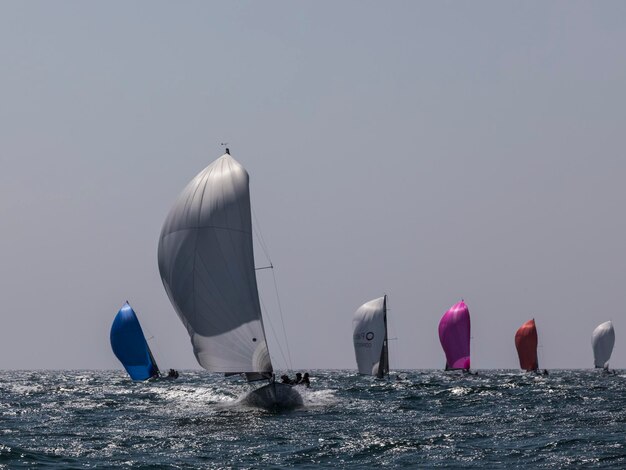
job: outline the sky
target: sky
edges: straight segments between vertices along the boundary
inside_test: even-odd
[[[115,315],[126,299],[135,308],[160,366],[197,368],[187,333],[169,302],[158,273],[156,252],[161,225],[177,196],[191,178],[223,153],[222,141],[249,173],[253,211],[273,264],[288,342],[284,338],[271,270],[256,273],[275,368],[356,368],[352,340],[352,314],[363,302],[388,294],[391,368],[443,368],[445,361],[437,333],[438,320],[450,306],[464,298],[472,315],[472,368],[518,368],[513,336],[520,324],[535,317],[539,334],[541,368],[585,368],[593,366],[590,337],[596,325],[611,318],[617,335],[611,366],[626,368],[625,258],[626,84],[626,3],[562,1],[425,2],[317,1],[313,2],[7,1],[0,2],[0,212],[0,291],[2,299],[0,369],[121,369],[109,346],[109,330]],[[257,267],[269,263],[258,243],[254,245]]]

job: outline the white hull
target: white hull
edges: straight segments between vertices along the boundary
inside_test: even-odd
[[[254,390],[247,394],[242,401],[248,405],[268,409],[291,409],[303,406],[303,399],[296,389],[290,385],[274,382]]]

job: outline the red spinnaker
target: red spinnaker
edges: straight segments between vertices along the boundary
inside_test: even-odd
[[[519,358],[521,368],[527,371],[538,370],[538,365],[537,350],[538,340],[536,327],[534,319],[532,319],[521,326],[517,331],[515,335],[515,343]]]

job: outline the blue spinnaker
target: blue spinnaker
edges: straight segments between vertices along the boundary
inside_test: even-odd
[[[114,353],[133,380],[145,380],[155,375],[158,375],[158,368],[153,358],[137,317],[137,316],[127,301],[118,312],[112,324],[110,336],[111,345]]]

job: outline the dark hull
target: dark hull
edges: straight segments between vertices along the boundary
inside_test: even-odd
[[[303,399],[296,389],[290,385],[274,382],[254,390],[247,394],[243,400],[245,404],[256,407],[275,410],[292,409],[303,406]]]
[[[167,380],[165,381],[176,380],[177,378],[178,377],[164,376],[161,376],[157,377],[152,377],[148,379],[145,380],[148,382],[153,382]]]
[[[449,369],[444,369],[444,372],[451,373],[460,373],[463,375],[478,375],[478,372],[470,369],[459,369],[457,368],[453,369],[447,368]]]

